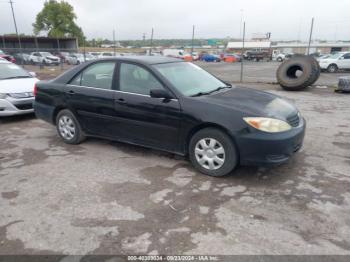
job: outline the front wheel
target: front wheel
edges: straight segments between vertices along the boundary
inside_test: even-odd
[[[231,138],[225,133],[218,129],[214,128],[207,128],[199,131],[192,137],[189,146],[189,156],[192,163],[195,168],[202,173],[211,176],[218,177],[227,175],[234,170],[237,165],[238,161],[237,152],[233,142]]]
[[[59,135],[63,140],[65,143],[72,144],[78,144],[82,142],[85,138],[85,137],[79,123],[72,112],[66,109],[59,112],[56,118],[56,125],[57,131]]]

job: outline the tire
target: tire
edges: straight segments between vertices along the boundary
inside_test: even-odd
[[[31,65],[35,65],[35,62],[32,60],[30,61]]]
[[[327,72],[332,73],[336,73],[338,70],[338,68],[336,64],[332,64],[328,66],[327,71]]]
[[[319,78],[321,73],[321,69],[319,63],[314,57],[310,56],[308,56],[308,57],[313,64],[317,69],[317,73],[314,74],[312,79],[310,79],[310,83],[309,84],[310,86],[314,84],[318,79]]]
[[[74,115],[70,110],[65,109],[60,111],[57,115],[56,120],[56,127],[58,134],[66,144],[80,144],[86,138],[79,123]],[[73,131],[74,128],[74,133]]]
[[[320,74],[320,70],[319,66],[315,60],[311,57],[305,56],[295,56],[290,59],[283,62],[279,67],[276,74],[277,80],[283,89],[290,91],[298,91],[303,89],[311,85],[316,82]],[[296,75],[298,71],[301,71],[300,75]]]
[[[189,157],[191,162],[196,169],[200,172],[206,175],[215,177],[219,177],[227,175],[234,170],[238,163],[238,157],[236,149],[234,144],[231,138],[226,134],[220,130],[215,128],[206,128],[199,131],[193,135],[190,141],[189,146]],[[200,163],[201,159],[203,159],[203,163]],[[211,146],[211,140],[213,146]]]

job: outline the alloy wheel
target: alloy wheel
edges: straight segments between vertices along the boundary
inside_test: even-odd
[[[76,133],[76,129],[74,121],[68,116],[66,115],[62,115],[58,122],[58,128],[61,136],[65,139],[69,140],[73,139]]]

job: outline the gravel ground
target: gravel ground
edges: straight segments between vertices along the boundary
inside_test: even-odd
[[[349,95],[335,94],[331,88],[312,88],[304,92],[285,92],[274,85],[255,85],[249,85],[283,96],[295,103],[301,111],[308,124],[304,147],[286,164],[273,168],[240,167],[232,175],[222,178],[212,178],[197,173],[185,159],[173,155],[139,147],[97,139],[89,139],[81,145],[74,146],[65,144],[58,138],[54,127],[32,116],[13,117],[0,119],[0,254],[217,254],[350,254],[350,118]]]

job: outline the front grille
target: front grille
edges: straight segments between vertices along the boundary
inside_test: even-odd
[[[17,109],[22,110],[26,110],[33,109],[33,105],[32,103],[28,103],[26,104],[21,104],[15,105]]]
[[[300,118],[299,114],[297,114],[293,116],[287,118],[288,123],[293,127],[297,127],[298,126],[300,122]]]

